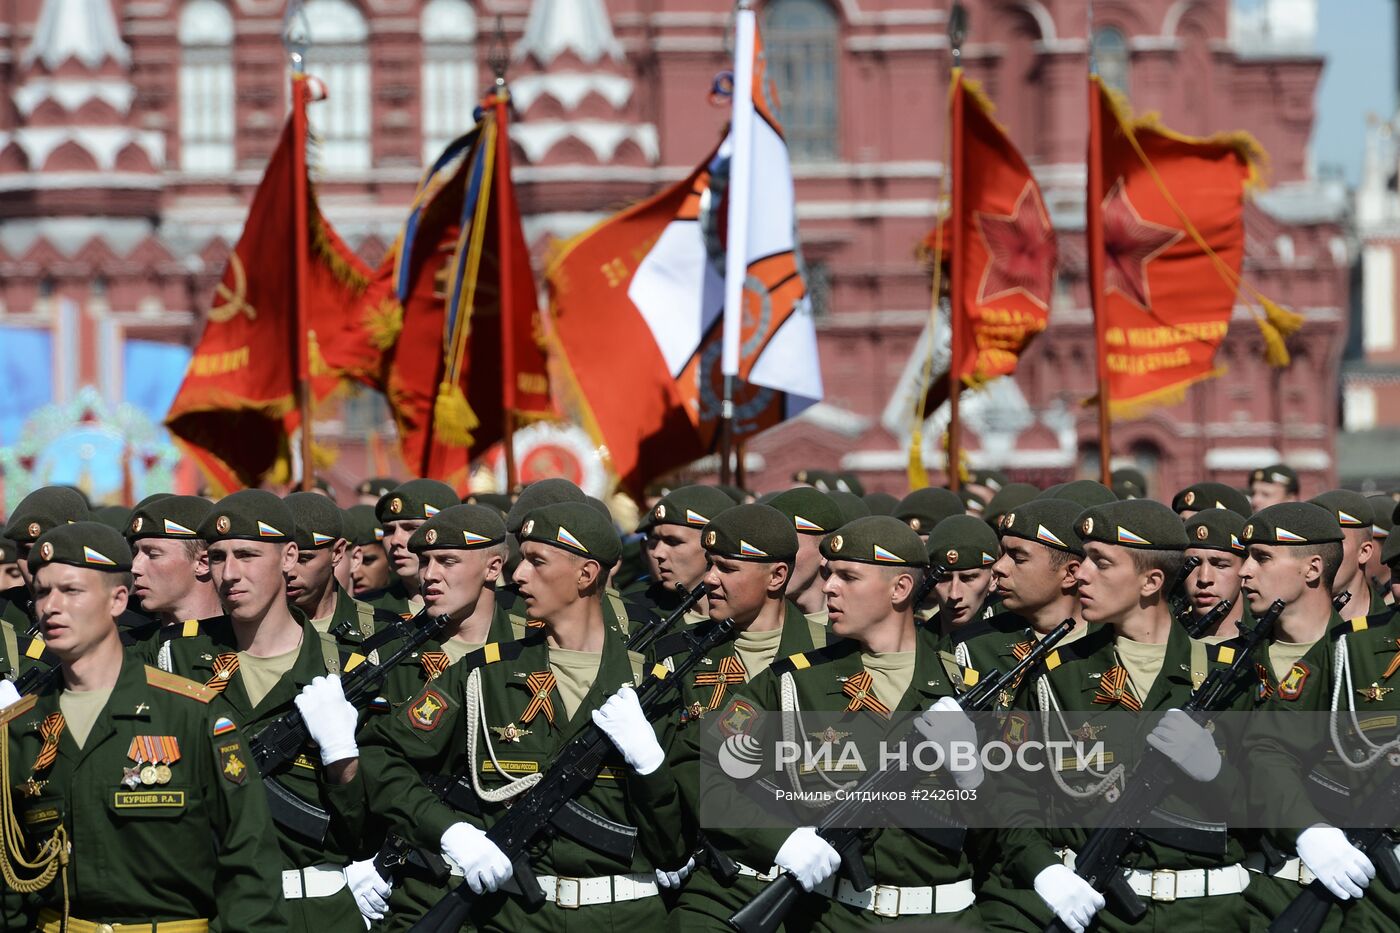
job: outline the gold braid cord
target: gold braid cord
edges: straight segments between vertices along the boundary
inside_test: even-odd
[[[61,821],[50,837],[40,846],[36,861],[29,861],[24,856],[24,837],[14,810],[12,787],[10,780],[9,723],[0,724],[0,837],[0,875],[8,888],[22,894],[34,893],[50,885],[61,870],[63,890],[63,914],[65,927],[69,911],[69,895],[67,870],[69,859],[69,841],[66,829]],[[22,871],[31,877],[21,877],[16,871]]]

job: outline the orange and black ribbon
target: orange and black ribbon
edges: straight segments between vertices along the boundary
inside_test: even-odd
[[[234,674],[239,670],[239,659],[237,653],[230,652],[218,655],[213,661],[211,677],[205,686],[219,693],[223,692],[231,682]]]
[[[531,673],[527,678],[527,687],[532,691],[532,698],[521,717],[522,723],[529,724],[542,710],[549,724],[554,724],[555,713],[550,692],[555,688],[556,678],[550,671]]]
[[[1258,679],[1258,684],[1256,688],[1256,700],[1261,701],[1268,699],[1276,691],[1270,679],[1269,672],[1263,664],[1256,663],[1255,666]]]
[[[856,712],[865,709],[887,718],[891,715],[891,709],[878,699],[872,688],[873,677],[869,672],[864,670],[858,674],[847,679],[842,687],[843,693],[852,698],[847,707],[847,712]]]
[[[1398,670],[1400,670],[1400,638],[1395,639],[1396,647],[1396,653],[1389,663],[1382,676],[1382,680],[1387,680]]]
[[[717,672],[703,672],[696,675],[694,683],[696,687],[711,686],[713,689],[706,709],[713,710],[719,708],[730,684],[745,684],[747,677],[747,671],[741,659],[737,655],[721,659]]]
[[[43,743],[35,760],[32,770],[36,772],[44,770],[50,767],[56,759],[59,741],[66,724],[63,714],[59,711],[47,715],[41,723],[39,729],[39,734]]]
[[[420,663],[429,681],[434,680],[450,666],[451,662],[447,653],[440,651],[425,651],[420,654]]]
[[[1131,711],[1140,711],[1142,707],[1141,703],[1133,693],[1129,685],[1127,669],[1120,665],[1115,665],[1101,675],[1093,702],[1104,704],[1117,704]]]

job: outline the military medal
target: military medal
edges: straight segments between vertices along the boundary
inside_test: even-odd
[[[123,777],[121,781],[121,785],[133,790],[140,786],[141,782],[140,774],[141,767],[123,768]]]
[[[149,764],[142,767],[139,774],[140,782],[146,786],[152,786],[156,784],[158,775],[156,766],[153,764]]]
[[[1396,688],[1383,687],[1378,683],[1374,682],[1369,687],[1363,688],[1358,688],[1355,692],[1368,702],[1377,702],[1383,699],[1387,694]]]
[[[519,743],[524,736],[531,734],[531,730],[518,728],[513,722],[501,727],[491,727],[493,731],[497,733],[498,740],[511,743]]]
[[[176,736],[134,736],[129,747],[128,756],[135,764],[136,768],[124,769],[122,784],[134,788],[133,777],[137,778],[140,784],[146,786],[164,785],[169,783],[173,775],[170,765],[179,760],[180,753]]]
[[[37,781],[31,776],[20,788],[23,795],[27,797],[37,797],[41,795],[43,788],[47,785],[48,781]]]
[[[1082,743],[1085,742],[1096,741],[1101,733],[1107,728],[1100,725],[1093,725],[1086,721],[1078,728],[1070,732],[1071,737]]]
[[[840,732],[834,729],[834,727],[829,726],[822,731],[809,733],[809,735],[824,745],[832,745],[839,741],[844,739],[851,734],[847,732]]]

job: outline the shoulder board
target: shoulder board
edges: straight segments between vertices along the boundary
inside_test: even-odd
[[[1207,657],[1210,662],[1225,665],[1233,664],[1245,644],[1243,637],[1237,637],[1226,641],[1214,644],[1204,643]]]
[[[208,704],[218,696],[218,692],[190,679],[149,666],[145,666],[147,685]]]
[[[640,684],[643,679],[643,673],[645,669],[645,657],[641,653],[629,650],[627,653],[633,676],[633,680],[634,684]],[[661,671],[668,671],[663,665],[659,665]]]
[[[1335,641],[1345,635],[1354,634],[1378,627],[1383,627],[1389,620],[1384,616],[1369,616],[1346,620],[1342,620],[1331,627],[1327,633],[1330,640]]]
[[[203,632],[201,620],[197,619],[189,619],[176,623],[162,626],[159,633],[160,642],[164,642],[176,639],[196,636]]]
[[[1103,647],[1103,643],[1106,637],[1111,639],[1111,627],[1101,626],[1104,635],[1091,632],[1071,643],[1057,648],[1045,657],[1044,665],[1046,670],[1053,670],[1063,664],[1081,661],[1091,656]]]
[[[0,725],[4,725],[21,715],[31,710],[37,702],[38,697],[32,694],[23,697],[18,701],[0,712]]]
[[[820,665],[844,656],[859,648],[858,643],[850,639],[843,639],[839,641],[808,651],[795,654],[774,662],[769,669],[779,675]]]
[[[340,673],[345,674],[352,671],[368,660],[367,656],[358,651],[349,649],[342,646],[338,646],[338,650],[340,663]]]
[[[542,637],[533,637],[505,642],[492,642],[466,654],[462,659],[452,666],[453,669],[461,668],[465,671],[507,660],[514,660],[520,656],[526,648],[534,646],[542,641]]]
[[[22,656],[30,660],[43,660],[51,666],[57,663],[57,658],[47,652],[46,646],[43,640],[36,636],[21,636],[19,642],[19,651]]]
[[[373,611],[373,619],[378,624],[392,624],[403,620],[400,614],[384,608],[371,607]]]

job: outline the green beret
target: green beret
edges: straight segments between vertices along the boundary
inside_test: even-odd
[[[810,485],[824,492],[828,492],[837,489],[839,481],[836,472],[813,469],[803,469],[795,472],[792,477],[794,482]]]
[[[513,504],[511,497],[507,494],[501,493],[471,493],[464,499],[464,504],[482,505],[496,509],[503,518],[508,514]]]
[[[921,539],[907,524],[892,516],[866,516],[841,526],[836,532],[824,538],[820,546],[820,554],[829,561],[849,561],[892,566],[927,567],[928,554]]]
[[[731,499],[734,504],[743,504],[748,497],[748,493],[739,487],[731,484],[716,483],[713,487],[725,493]]]
[[[873,515],[893,515],[900,501],[897,497],[885,492],[872,492],[865,494],[861,497]]]
[[[734,500],[716,487],[696,484],[684,486],[674,489],[660,500],[650,511],[642,525],[647,529],[662,525],[671,524],[702,528],[724,511],[735,506]]]
[[[769,563],[790,562],[795,559],[798,547],[798,540],[792,518],[774,507],[755,503],[731,507],[718,515],[704,527],[701,540],[704,550],[709,554],[741,560]]]
[[[956,493],[963,503],[967,514],[972,514],[976,516],[981,516],[984,512],[988,502],[965,486],[959,489]]]
[[[383,542],[384,531],[375,514],[374,506],[360,504],[344,510],[343,528],[345,537],[351,546],[362,546]]]
[[[1111,472],[1110,477],[1112,490],[1120,499],[1143,498],[1147,495],[1147,481],[1144,473],[1135,467],[1122,467]]]
[[[1258,469],[1251,472],[1250,483],[1265,481],[1284,485],[1289,492],[1297,493],[1299,486],[1299,479],[1297,473],[1290,467],[1281,463]]]
[[[379,498],[392,491],[400,485],[399,481],[390,477],[372,477],[364,480],[357,485],[356,494],[360,496],[373,496]]]
[[[490,547],[504,542],[507,534],[504,521],[497,510],[485,505],[462,504],[444,509],[417,529],[409,539],[408,549],[415,554],[428,550],[464,550]]]
[[[1199,482],[1183,489],[1174,496],[1171,507],[1177,513],[1188,510],[1228,509],[1246,519],[1253,513],[1247,494],[1224,483],[1212,482]]]
[[[609,520],[609,522],[615,524],[610,507],[602,500],[593,496],[586,496],[585,501],[597,511]]]
[[[120,532],[104,524],[92,521],[81,521],[58,526],[47,531],[39,537],[29,555],[28,565],[32,574],[45,565],[56,563],[108,572],[129,572],[133,563],[130,546]]]
[[[863,517],[867,517],[871,515],[870,509],[858,495],[850,492],[838,489],[832,489],[825,492],[841,512],[843,520],[842,525]]]
[[[336,540],[345,538],[343,513],[333,500],[315,492],[295,492],[285,497],[285,502],[292,515],[296,527],[295,539],[300,549],[316,549],[333,546]]]
[[[1308,501],[1326,509],[1334,515],[1343,530],[1369,530],[1374,523],[1374,510],[1364,495],[1350,490],[1338,489],[1322,493]]]
[[[132,541],[153,537],[198,540],[198,529],[211,512],[212,504],[203,498],[195,496],[170,496],[158,498],[150,497],[133,509],[130,521],[125,531],[127,538]]]
[[[619,560],[621,552],[620,539],[612,523],[586,502],[560,502],[540,507],[530,512],[521,526],[518,536],[521,543],[532,541],[555,546],[576,555],[594,560],[607,569]]]
[[[166,492],[158,492],[149,495],[138,502],[133,508],[133,516],[136,511],[164,498],[170,498],[173,494]]]
[[[1077,480],[1053,487],[1040,494],[1037,498],[1058,498],[1077,503],[1083,510],[1097,506],[1119,501],[1119,497],[1108,487],[1096,481],[1090,480]]]
[[[271,492],[255,489],[244,489],[227,496],[213,504],[209,513],[198,529],[198,537],[211,544],[221,540],[237,539],[285,543],[294,542],[296,533],[295,521],[287,504]]]
[[[902,499],[892,514],[910,526],[916,533],[927,534],[940,522],[952,516],[966,514],[966,508],[960,496],[948,489],[939,487],[925,487],[911,492]]]
[[[932,563],[939,564],[951,571],[987,569],[995,563],[1000,554],[1000,543],[996,534],[986,522],[974,516],[954,515],[938,523],[929,534],[927,542],[927,553]]]
[[[1334,513],[1318,505],[1308,502],[1285,502],[1266,507],[1249,518],[1240,537],[1244,544],[1287,545],[1310,545],[1343,541],[1342,529]]]
[[[1389,535],[1385,540],[1381,550],[1381,562],[1386,565],[1391,567],[1393,571],[1399,569],[1396,565],[1397,560],[1400,560],[1400,535]]]
[[[1075,503],[1060,499],[1038,499],[1021,504],[1001,517],[1000,528],[1002,538],[1013,537],[1035,542],[1080,556],[1084,554],[1082,542],[1075,531],[1077,518],[1082,510]]]
[[[124,506],[118,505],[107,505],[93,509],[91,513],[91,520],[107,525],[120,533],[125,532],[132,510]]]
[[[8,538],[0,537],[0,564],[4,564],[15,563],[18,558],[18,545],[12,540]]]
[[[45,532],[60,525],[90,519],[90,510],[85,498],[77,491],[67,486],[47,486],[34,490],[22,499],[11,515],[4,529],[3,535],[21,544],[35,541]]]
[[[980,485],[992,490],[994,496],[1009,484],[1009,479],[1004,472],[996,470],[972,470],[969,475],[968,483],[975,485]]]
[[[862,482],[854,472],[843,471],[835,475],[835,489],[849,492],[859,497],[863,497],[866,493]]]
[[[520,492],[516,500],[508,509],[506,520],[507,532],[513,535],[517,534],[529,513],[544,506],[564,502],[585,502],[586,496],[582,490],[570,481],[560,478],[549,478],[531,483]]]
[[[1190,548],[1195,548],[1224,551],[1242,556],[1245,549],[1242,537],[1246,519],[1231,509],[1209,508],[1198,512],[1184,522]]]
[[[797,533],[822,535],[832,532],[843,524],[841,511],[828,495],[810,486],[799,486],[774,495],[766,504],[788,517]]]
[[[459,497],[451,487],[439,481],[428,479],[415,479],[404,482],[380,498],[376,505],[376,517],[382,522],[426,520],[446,508],[459,503]]]
[[[1024,483],[1008,483],[995,493],[983,509],[982,518],[995,526],[1000,517],[1037,497],[1040,492],[1034,486]]]
[[[1134,499],[1106,503],[1088,508],[1080,513],[1075,523],[1076,531],[1086,545],[1091,541],[1134,548],[1168,550],[1183,550],[1190,545],[1179,517],[1166,506],[1154,500]]]
[[[1373,536],[1379,540],[1388,537],[1393,526],[1393,512],[1397,503],[1389,496],[1384,494],[1375,494],[1367,497],[1367,501],[1371,505],[1373,514]]]

